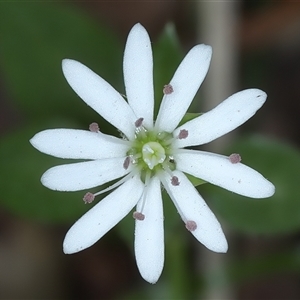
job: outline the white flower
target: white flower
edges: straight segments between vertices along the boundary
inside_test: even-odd
[[[132,210],[135,205],[137,210],[132,214],[135,219],[135,254],[138,267],[143,278],[151,283],[155,283],[160,276],[164,262],[164,236],[161,185],[166,189],[178,211],[187,229],[207,248],[216,252],[227,252],[227,242],[220,225],[216,218],[185,174],[190,174],[203,180],[231,191],[248,197],[259,198],[270,197],[275,191],[274,186],[256,171],[242,164],[238,154],[234,154],[229,157],[202,151],[184,149],[183,147],[205,144],[231,131],[252,117],[266,100],[266,93],[257,89],[250,89],[234,94],[212,110],[178,127],[208,71],[212,53],[211,47],[206,45],[198,45],[191,49],[178,68],[170,82],[163,88],[164,94],[156,122],[153,122],[154,101],[153,82],[153,66],[151,44],[148,34],[141,25],[137,24],[132,28],[127,41],[124,56],[124,74],[127,102],[113,87],[92,71],[77,61],[65,59],[62,64],[63,72],[69,84],[82,99],[105,119],[121,131],[124,138],[119,138],[101,133],[95,123],[91,124],[90,131],[67,129],[45,130],[35,135],[31,140],[32,145],[40,151],[60,158],[85,159],[89,161],[57,166],[50,169],[43,174],[41,181],[48,188],[61,191],[75,191],[93,188],[119,178],[118,182],[96,194],[87,193],[84,198],[85,202],[91,202],[97,194],[113,189],[111,193],[92,208],[75,223],[68,232],[63,243],[64,252],[68,254],[77,252],[89,247],[96,242]]]

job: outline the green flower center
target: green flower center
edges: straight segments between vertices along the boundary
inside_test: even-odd
[[[151,177],[156,174],[157,171],[164,170],[175,170],[175,163],[172,154],[173,150],[171,145],[174,138],[172,134],[167,132],[158,132],[148,130],[142,126],[136,128],[135,140],[132,143],[132,147],[127,153],[129,159],[131,163],[139,168],[141,175],[142,180],[145,180],[146,176],[150,176]],[[124,165],[127,166],[127,161]]]
[[[149,142],[143,145],[142,150],[142,157],[144,161],[148,166],[151,171],[156,165],[163,163],[166,157],[165,150],[161,145],[160,143],[152,141],[153,142]]]

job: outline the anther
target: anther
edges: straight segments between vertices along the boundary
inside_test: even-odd
[[[178,137],[178,139],[184,139],[188,137],[188,131],[184,129],[180,130]]]
[[[127,170],[131,161],[131,158],[128,156],[127,156],[124,161],[123,166],[124,169]]]
[[[142,221],[145,219],[145,215],[140,212],[135,211],[133,214],[133,218],[137,220]]]
[[[85,203],[85,204],[90,203],[92,203],[95,198],[94,194],[93,194],[89,192],[88,192],[84,195],[83,200]]]
[[[99,127],[97,123],[94,122],[89,125],[89,130],[92,132],[99,132]]]
[[[136,122],[135,120],[135,125],[137,128],[141,126],[144,119],[145,118],[139,118]]]
[[[197,229],[197,225],[195,221],[192,221],[190,220],[186,222],[185,226],[187,230],[191,231],[195,231]]]
[[[169,158],[169,162],[172,164],[175,164],[175,160],[173,158]]]
[[[164,85],[163,92],[165,95],[169,95],[169,94],[173,93],[174,89],[173,91],[173,88],[171,84],[166,84],[168,85]]]
[[[241,160],[241,156],[239,154],[235,153],[231,154],[231,156],[230,154],[229,159],[232,164],[236,164],[240,162]]]
[[[180,183],[178,177],[176,176],[172,176],[171,180],[171,184],[174,186],[179,186]]]

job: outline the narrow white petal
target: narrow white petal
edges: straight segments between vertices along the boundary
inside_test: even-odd
[[[176,155],[175,160],[177,169],[190,174],[218,186],[241,195],[253,198],[264,198],[272,196],[275,191],[274,185],[266,179],[259,173],[253,169],[241,163],[231,163],[228,157],[212,153],[192,150],[184,150]]]
[[[181,120],[189,107],[196,93],[203,81],[207,73],[212,55],[212,50],[210,46],[204,45],[198,45],[192,48],[182,61],[175,73],[170,83],[173,88],[173,93],[166,95],[164,95],[155,125],[159,130],[163,130],[169,132],[173,131]]]
[[[137,118],[128,104],[116,90],[111,85],[91,70],[82,64],[74,60],[68,59],[64,59],[62,62],[62,67],[65,78],[73,89],[82,99],[105,119],[125,134],[129,138],[134,138],[134,123]]]
[[[128,150],[128,145],[122,140],[112,136],[99,133],[82,130],[68,129],[49,129],[38,133],[30,140],[31,144],[37,149],[42,152],[56,157],[74,159],[99,159],[117,157],[125,157]]]
[[[144,185],[143,184],[138,177],[134,177],[126,182],[117,189],[111,193],[92,208],[77,221],[70,229],[66,235],[63,244],[64,253],[69,254],[75,253],[85,249],[91,246],[96,242],[128,214],[138,201],[142,193]]]
[[[160,180],[154,176],[148,185],[146,194],[142,197],[137,206],[137,212],[142,212],[145,216],[145,220],[135,220],[135,254],[138,267],[143,278],[150,283],[155,283],[160,278],[164,263],[164,240],[163,217],[163,210],[160,184]]]
[[[201,196],[183,173],[178,171],[174,171],[174,176],[177,176],[179,180],[179,185],[174,187],[171,183],[170,176],[166,173],[161,176],[163,184],[175,205],[184,222],[193,221],[197,224],[197,229],[191,232],[195,237],[200,242],[209,249],[215,252],[227,252],[228,245],[220,224]]]
[[[147,129],[151,129],[153,125],[154,96],[153,85],[153,59],[150,39],[146,30],[141,24],[136,24],[131,30],[128,37],[125,49],[123,67],[126,94],[128,102],[138,118],[144,118],[143,123]]]
[[[125,170],[123,166],[125,158],[111,158],[99,160],[84,162],[75,163],[62,165],[51,168],[44,173],[41,179],[43,185],[51,189],[61,191],[77,191],[87,189],[101,185],[125,175],[130,171],[129,169]]]
[[[175,144],[178,147],[184,147],[188,146],[201,145],[209,142],[233,130],[245,122],[254,115],[259,108],[263,105],[267,97],[266,93],[258,89],[248,89],[234,94],[210,111],[184,124],[175,130],[174,135],[175,136],[179,134],[180,130],[184,129],[188,131],[188,137],[185,139],[177,140]]]

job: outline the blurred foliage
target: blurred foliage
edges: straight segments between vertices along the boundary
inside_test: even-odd
[[[299,249],[292,249],[279,252],[256,255],[253,257],[245,259],[237,259],[231,262],[231,264],[227,265],[225,272],[217,268],[208,272],[203,279],[204,282],[214,282],[216,288],[221,288],[232,284],[233,286],[240,285],[246,282],[254,282],[258,280],[263,280],[269,276],[273,276],[276,274],[282,274],[285,272],[289,272],[300,273],[300,256]]]
[[[191,120],[192,120],[197,117],[201,115],[203,113],[186,113],[185,115],[180,122],[178,126],[180,126]]]
[[[88,208],[82,205],[82,193],[62,193],[51,191],[41,185],[39,178],[49,167],[67,162],[41,154],[29,144],[29,140],[34,134],[43,129],[59,127],[79,128],[83,125],[87,128],[91,121],[97,120],[101,128],[110,128],[95,112],[88,108],[76,95],[69,86],[64,78],[60,67],[62,59],[67,57],[77,59],[89,65],[99,66],[104,77],[116,86],[121,86],[122,71],[122,47],[117,38],[107,29],[96,24],[83,14],[70,8],[42,3],[23,3],[19,2],[8,5],[2,5],[0,11],[0,34],[1,38],[0,59],[0,66],[8,89],[19,110],[27,117],[27,124],[23,124],[20,130],[3,138],[0,149],[0,173],[2,180],[2,204],[7,208],[23,216],[49,222],[58,222],[74,220],[80,216]]]
[[[82,109],[86,106],[83,102],[74,100],[74,94],[64,78],[61,69],[61,61],[65,58],[75,59],[92,68],[105,79],[118,89],[122,86],[122,55],[123,47],[115,35],[106,28],[96,23],[82,13],[69,7],[47,3],[18,2],[0,6],[0,34],[1,38],[0,57],[1,70],[12,98],[29,119],[41,119],[60,114],[66,117],[76,118],[90,122],[90,113],[88,109]]]

